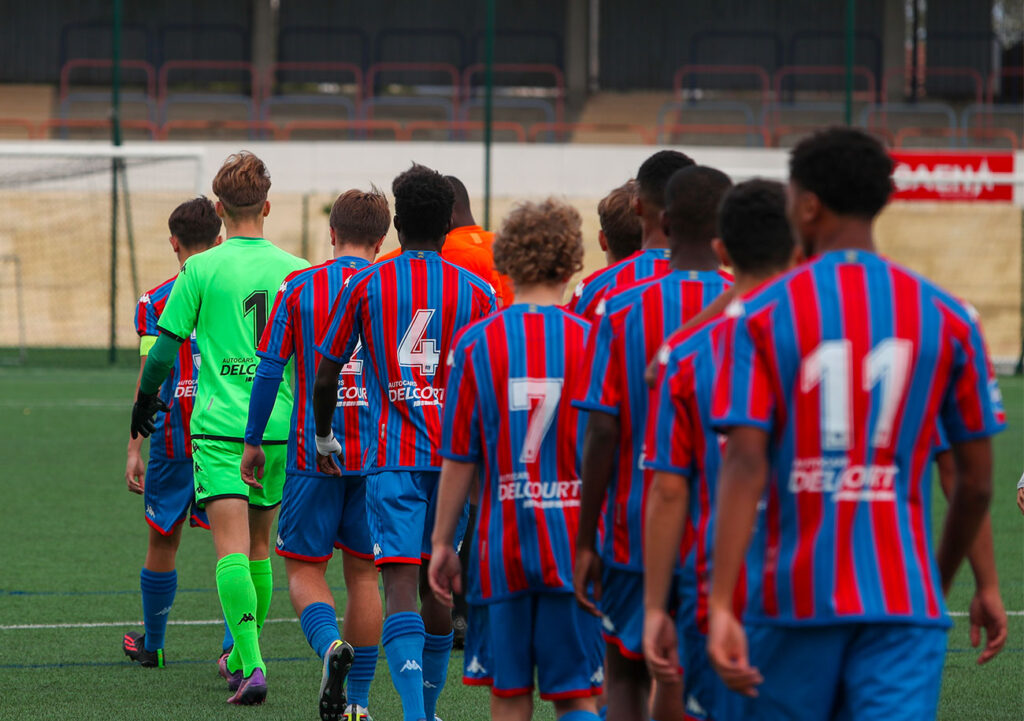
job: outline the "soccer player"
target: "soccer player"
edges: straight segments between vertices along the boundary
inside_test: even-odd
[[[642,469],[643,424],[646,419],[649,393],[644,381],[645,370],[666,337],[710,303],[730,285],[730,277],[719,271],[719,261],[712,249],[719,200],[732,184],[727,176],[713,168],[691,165],[676,172],[666,186],[664,232],[671,247],[671,270],[667,275],[621,289],[602,300],[597,311],[599,323],[588,347],[586,366],[589,374],[578,391],[577,408],[589,411],[582,461],[582,504],[576,548],[575,591],[580,604],[595,614],[602,614],[607,645],[608,711],[610,719],[645,719],[650,681],[643,658],[643,528],[645,496],[650,473]],[[676,684],[658,684],[652,714],[657,719],[681,717],[682,689]],[[602,506],[604,510],[604,540],[601,549],[596,546]],[[587,588],[592,586],[601,611],[591,599]]]
[[[332,428],[346,444],[342,459],[342,480],[318,471],[312,401],[317,359],[316,346],[323,338],[330,308],[347,279],[373,262],[391,222],[387,198],[375,189],[369,193],[351,189],[337,197],[330,214],[330,234],[334,260],[290,275],[278,294],[258,352],[260,360],[253,385],[241,469],[242,478],[250,484],[261,476],[265,462],[261,444],[287,361],[295,357],[295,399],[288,445],[287,469],[278,528],[276,553],[284,557],[291,599],[309,644],[324,664],[319,703],[322,721],[358,721],[367,719],[368,693],[376,667],[382,620],[382,610],[366,515],[363,455],[376,441],[359,352],[341,371]],[[335,547],[342,549],[347,602],[344,617],[346,643],[341,641],[333,597],[324,575]]]
[[[472,212],[468,192],[465,186],[457,177],[448,175],[444,177],[451,185],[455,198],[451,222],[452,227],[446,236],[441,252],[442,258],[477,275],[490,283],[495,292],[499,305],[508,305],[514,301],[514,288],[509,278],[495,270],[492,249],[494,234],[477,225]],[[380,257],[376,262],[383,262],[395,258],[402,252],[400,247]]]
[[[637,194],[634,201],[635,214],[640,218],[642,229],[641,250],[615,265],[596,271],[578,284],[568,305],[568,309],[592,321],[596,319],[596,311],[602,298],[616,289],[646,279],[663,275],[669,271],[669,257],[668,240],[662,225],[662,214],[665,208],[665,192],[669,179],[680,169],[694,165],[694,161],[683,153],[671,150],[663,150],[657,152],[644,161],[637,174]]]
[[[612,266],[626,259],[640,250],[643,236],[641,221],[635,210],[638,189],[636,179],[631,179],[625,184],[614,189],[598,203],[598,212],[600,228],[598,238],[601,249],[605,254],[607,265]]]
[[[170,376],[160,389],[160,398],[170,410],[156,420],[147,469],[141,457],[142,437],[129,438],[125,476],[129,491],[143,495],[146,522],[150,524],[147,551],[140,578],[145,633],[129,632],[124,635],[121,648],[129,658],[145,667],[164,667],[164,637],[177,586],[175,559],[181,538],[182,523],[188,516],[192,525],[205,525],[205,515],[194,506],[189,425],[195,390],[199,350],[194,338],[182,344]],[[220,243],[221,222],[212,203],[203,196],[181,203],[169,216],[170,244],[181,266],[190,257]],[[135,324],[139,336],[142,367],[158,336],[157,324],[175,281],[174,277],[143,294],[138,303]],[[227,633],[224,647],[231,643]]]
[[[402,700],[405,721],[433,720],[437,700],[446,681],[452,638],[451,612],[431,595],[422,563],[428,556],[440,465],[441,411],[445,393],[443,363],[459,330],[495,310],[495,296],[487,281],[442,259],[439,253],[451,223],[454,199],[451,185],[437,172],[417,164],[394,179],[395,226],[403,252],[394,259],[372,265],[349,278],[334,309],[323,342],[314,393],[317,449],[321,471],[341,473],[331,454],[346,455],[332,431],[339,373],[361,345],[367,390],[377,441],[364,454],[368,518],[375,562],[382,572],[386,605],[383,642],[393,682]],[[422,611],[417,613],[417,595],[422,597]]]
[[[679,665],[685,669],[685,710],[690,719],[726,719],[719,705],[726,691],[706,658],[707,594],[710,577],[710,557],[717,476],[722,461],[717,436],[710,428],[711,396],[715,374],[714,335],[723,320],[721,316],[694,329],[679,329],[658,352],[660,379],[649,409],[645,445],[645,467],[655,472],[648,493],[644,546],[644,655],[653,676],[662,681],[678,681]],[[718,220],[719,233],[712,244],[721,262],[735,271],[734,295],[743,299],[772,278],[789,268],[794,260],[795,243],[785,213],[785,187],[775,182],[754,179],[735,186],[723,197]],[[676,566],[687,526],[695,530],[692,548],[683,548],[684,568],[679,584],[680,607],[674,621],[666,610],[676,576]],[[677,625],[685,655],[679,664]]]
[[[133,436],[153,433],[153,413],[167,410],[156,392],[171,370],[181,344],[196,330],[201,357],[200,375],[190,424],[196,501],[207,511],[217,556],[216,583],[224,614],[235,640],[231,655],[220,658],[219,667],[233,693],[228,703],[247,705],[262,703],[267,693],[266,672],[257,637],[268,612],[273,583],[269,554],[270,531],[284,481],[285,455],[292,399],[291,388],[282,383],[264,441],[267,460],[263,481],[248,486],[239,475],[249,395],[257,364],[255,350],[268,319],[270,299],[290,272],[307,267],[308,263],[281,250],[262,237],[264,219],[271,209],[267,198],[271,176],[260,158],[243,151],[228,158],[213,180],[217,214],[223,219],[228,239],[218,247],[189,259],[182,267],[159,322],[159,335],[147,358],[131,420]]]
[[[438,599],[450,606],[453,592],[461,591],[461,564],[453,546],[462,511],[478,472],[482,472],[477,500],[480,514],[472,540],[468,595],[473,606],[486,605],[483,623],[470,623],[466,648],[482,645],[490,650],[491,718],[506,721],[528,721],[532,717],[534,673],[542,699],[553,701],[557,718],[563,721],[598,721],[594,696],[601,692],[601,645],[599,621],[579,608],[572,595],[572,544],[578,521],[580,494],[578,443],[582,414],[571,407],[571,388],[580,381],[589,323],[558,307],[570,277],[582,267],[581,219],[577,211],[564,203],[549,200],[517,206],[507,217],[495,242],[495,263],[516,283],[517,303],[463,331],[448,361],[448,393],[444,417],[443,462],[430,564],[430,585]]]
[[[872,225],[892,191],[892,161],[878,141],[856,129],[832,128],[806,138],[791,152],[788,216],[810,262],[733,307],[723,327],[712,407],[712,425],[727,436],[718,489],[707,654],[726,685],[745,696],[736,717],[763,719],[934,719],[950,623],[943,599],[984,518],[991,492],[991,437],[1005,426],[1000,397],[974,311],[936,285],[875,253]],[[959,469],[937,554],[931,550],[930,461],[940,418]],[[741,625],[731,603],[747,546],[747,604]],[[757,508],[763,498],[766,506],[759,522]]]

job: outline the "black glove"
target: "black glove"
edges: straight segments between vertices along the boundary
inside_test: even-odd
[[[160,398],[158,394],[146,394],[139,392],[131,413],[131,435],[133,439],[139,436],[146,437],[150,436],[155,429],[154,417],[157,412],[166,412],[170,409]]]

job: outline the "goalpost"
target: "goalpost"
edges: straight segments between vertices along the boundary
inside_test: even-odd
[[[147,145],[114,147],[93,143],[59,143],[0,143],[0,363],[24,363],[29,357],[44,362],[58,362],[69,354],[101,363],[105,353],[113,360],[118,346],[134,335],[130,310],[143,290],[138,277],[170,276],[175,268],[166,244],[168,214],[178,203],[203,191],[203,156],[201,150]]]

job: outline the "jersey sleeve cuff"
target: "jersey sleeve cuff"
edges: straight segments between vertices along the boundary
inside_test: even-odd
[[[157,330],[161,333],[163,333],[180,343],[184,343],[186,339],[182,337],[162,326],[158,325]]]
[[[443,448],[438,451],[438,453],[441,457],[453,461],[467,463],[479,463],[479,455],[466,455],[458,454],[447,448]]]
[[[610,415],[619,416],[619,408],[607,405],[584,399],[586,400],[576,400],[572,401],[571,405],[578,410],[603,412]]]
[[[681,476],[685,478],[692,478],[693,474],[692,469],[686,468],[679,468],[667,462],[656,460],[644,461],[643,465],[644,469],[652,471],[669,473]]]
[[[348,361],[343,360],[328,349],[322,346],[317,346],[316,351],[322,356],[334,362],[343,365]]]
[[[946,449],[952,444],[973,441],[993,437],[1007,428],[1007,423],[1001,423],[996,425],[986,427],[982,430],[973,432],[955,433],[947,430],[947,442]]]
[[[771,433],[772,427],[771,422],[738,415],[729,415],[719,418],[713,418],[711,424],[712,429],[717,432],[723,433],[734,427],[751,427]]]

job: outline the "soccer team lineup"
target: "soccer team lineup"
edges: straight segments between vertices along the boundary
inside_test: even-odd
[[[874,224],[893,194],[893,159],[876,139],[859,129],[831,127],[806,136],[788,153],[788,180],[742,180],[674,149],[656,151],[598,203],[599,237],[584,240],[581,212],[559,197],[517,202],[491,233],[478,225],[461,179],[414,162],[392,179],[391,198],[371,184],[338,193],[326,217],[333,256],[313,266],[264,237],[273,168],[245,149],[229,155],[212,179],[211,193],[167,208],[170,245],[181,270],[141,296],[134,311],[139,366],[130,421],[124,479],[148,525],[144,562],[130,598],[141,623],[123,634],[121,662],[156,688],[164,676],[188,684],[188,705],[207,713],[262,714],[287,701],[286,717],[333,721],[556,718],[565,721],[805,719],[935,720],[953,650],[970,654],[971,679],[1021,661],[1008,616],[1020,615],[1020,581],[1001,590],[995,560],[1001,543],[1021,543],[994,514],[1008,505],[1007,476],[1021,471],[996,463],[998,435],[1021,419],[1003,400],[977,311],[964,300],[878,251]],[[585,244],[597,240],[607,265],[580,280]],[[217,621],[185,620],[205,584]],[[217,655],[176,663],[186,634]],[[305,641],[302,658],[276,649],[285,636]],[[182,537],[197,534],[214,553],[181,547]],[[393,226],[400,248],[380,253]],[[1015,499],[1024,514],[1024,477]],[[1003,709],[1021,708],[1008,692]]]

